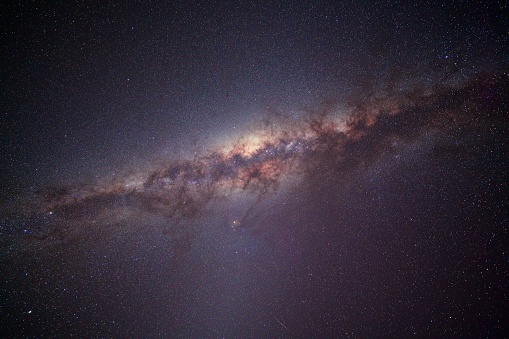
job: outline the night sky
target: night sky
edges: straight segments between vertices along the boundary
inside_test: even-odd
[[[11,1],[0,6],[0,334],[1,338],[126,337],[139,338],[270,337],[507,337],[509,333],[509,174],[509,7],[505,1],[218,1],[120,1]]]

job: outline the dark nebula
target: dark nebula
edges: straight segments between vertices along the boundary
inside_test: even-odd
[[[0,331],[3,337],[323,337],[505,337],[509,332],[507,231],[509,223],[509,77],[507,61],[507,21],[500,12],[508,6],[462,2],[425,5],[321,2],[314,4],[194,3],[85,5],[14,4],[2,14],[6,55],[2,75],[2,182],[4,189],[0,196]]]

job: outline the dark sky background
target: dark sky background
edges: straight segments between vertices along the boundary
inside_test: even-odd
[[[507,230],[509,226],[509,146],[508,5],[502,1],[239,1],[41,2],[13,2],[0,5],[0,187],[0,333],[7,337],[427,337],[463,336],[502,337],[509,333]]]

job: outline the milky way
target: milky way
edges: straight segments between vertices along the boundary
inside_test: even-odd
[[[0,338],[308,338],[509,337],[508,265],[509,203],[509,46],[507,2],[464,0],[440,1],[180,1],[5,1],[0,12]]]
[[[133,173],[106,183],[58,187],[44,187],[37,189],[35,206],[29,208],[22,220],[28,220],[22,232],[27,241],[42,240],[52,242],[67,241],[69,237],[77,236],[84,230],[93,229],[100,233],[104,225],[118,222],[128,215],[156,215],[165,218],[168,226],[163,232],[178,242],[189,237],[185,224],[198,217],[210,212],[209,205],[226,197],[234,198],[243,192],[254,197],[244,212],[231,222],[242,226],[258,203],[271,193],[278,192],[283,182],[292,187],[318,187],[323,180],[347,181],[352,172],[368,168],[370,163],[387,154],[398,153],[396,145],[414,143],[432,134],[465,133],[483,122],[505,122],[505,115],[499,110],[507,104],[507,77],[503,75],[483,76],[457,84],[363,98],[360,102],[338,113],[330,103],[297,118],[286,115],[270,116],[249,133],[215,150],[204,152],[191,159],[181,159],[163,162],[146,170]]]

